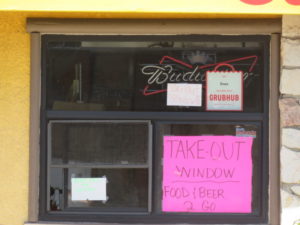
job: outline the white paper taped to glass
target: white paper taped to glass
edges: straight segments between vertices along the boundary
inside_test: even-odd
[[[83,201],[87,200],[94,201],[106,201],[107,199],[106,191],[107,179],[106,177],[103,177],[99,178],[71,178],[71,197],[72,201]]]
[[[168,83],[167,86],[167,105],[170,106],[196,106],[198,107],[202,105],[202,84],[197,84],[177,83]]]

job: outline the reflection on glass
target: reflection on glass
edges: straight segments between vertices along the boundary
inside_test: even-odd
[[[49,127],[49,146],[51,149],[51,156],[49,160],[49,172],[50,182],[48,185],[48,209],[51,211],[60,211],[75,210],[79,208],[88,208],[95,211],[122,212],[148,212],[149,184],[149,164],[148,160],[149,144],[149,126],[148,122],[138,121],[128,122],[127,121],[51,121]],[[100,193],[100,195],[107,196],[107,199],[89,200],[72,200],[72,178],[105,178],[107,181],[105,188],[99,187],[103,192],[106,188],[106,193]],[[88,183],[83,183],[84,191],[92,191],[94,187],[88,187]]]
[[[70,164],[85,163],[123,164],[132,164],[147,163],[148,146],[148,124],[132,123],[98,123],[53,123],[51,132],[52,158],[52,164],[62,164],[66,163]]]
[[[50,169],[50,211],[65,210],[70,210],[73,208],[87,208],[104,211],[111,211],[115,212],[130,211],[143,212],[147,211],[148,203],[148,169],[106,169],[84,168],[73,168],[69,169],[55,168]],[[94,201],[90,200],[82,201],[72,201],[71,194],[72,196],[71,178],[88,178],[103,177],[105,176],[107,180],[106,193],[108,201]]]
[[[69,41],[65,42],[48,41],[46,49],[47,108],[54,110],[119,111],[205,111],[205,77],[206,71],[214,70],[217,63],[228,62],[238,71],[243,71],[244,103],[244,112],[262,112],[262,93],[264,70],[263,46],[261,42],[237,41],[218,42],[210,41],[91,41],[84,40],[82,41]],[[193,107],[189,106],[167,106],[167,83],[198,83],[202,85],[202,106]],[[221,68],[227,70],[229,68]]]

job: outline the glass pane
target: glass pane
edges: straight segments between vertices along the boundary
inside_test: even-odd
[[[159,126],[160,136],[158,145],[160,150],[156,160],[163,162],[163,166],[159,166],[156,181],[162,187],[156,194],[156,199],[160,199],[156,206],[156,211],[163,213],[173,213],[177,212],[188,213],[258,213],[261,196],[259,196],[259,191],[261,175],[261,157],[262,157],[260,124],[256,123],[240,123],[222,124],[205,123],[201,124],[165,124]],[[241,191],[241,193],[235,192],[230,191],[236,189]],[[173,174],[166,171],[175,171]],[[160,196],[164,196],[162,201]],[[170,170],[169,167],[175,167]],[[249,141],[247,145],[245,141]]]
[[[50,211],[73,210],[79,210],[84,211],[85,209],[89,209],[89,211],[104,212],[128,212],[132,211],[137,212],[146,212],[148,205],[148,169],[105,169],[83,168],[50,168],[50,194],[49,207]],[[101,193],[109,197],[105,200],[94,200],[98,195],[94,193],[91,198],[95,198],[91,200],[75,200],[75,194],[80,191],[83,191],[83,196],[91,192],[93,187],[89,187],[87,182],[83,183],[85,186],[83,190],[74,189],[71,179],[78,178],[103,178],[104,176],[107,180],[105,193]]]
[[[84,110],[109,111],[205,111],[206,102],[205,98],[206,92],[205,73],[212,70],[220,63],[228,63],[238,71],[242,71],[243,79],[242,86],[244,95],[242,100],[244,112],[262,112],[263,90],[264,67],[267,66],[264,56],[264,42],[256,41],[218,41],[217,37],[189,41],[188,35],[185,41],[173,41],[172,37],[166,38],[153,37],[154,41],[142,41],[133,37],[131,41],[125,40],[106,41],[84,38],[65,41],[47,41],[45,50],[46,55],[47,103],[47,108],[55,110]],[[197,91],[202,98],[197,96],[195,100],[198,104],[194,105],[180,102],[173,105],[167,102],[167,94],[171,95],[167,90],[167,86],[174,83],[181,84],[203,84],[197,87]],[[231,70],[227,67],[223,67],[218,70]]]
[[[51,128],[51,162],[53,164],[69,164],[69,165],[94,163],[123,165],[132,164],[144,164],[148,162],[147,156],[148,154],[148,123],[120,122],[51,122]]]

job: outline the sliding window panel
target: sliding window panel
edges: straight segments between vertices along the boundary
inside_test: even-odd
[[[151,164],[152,154],[151,150],[152,131],[151,124],[147,121],[86,121],[50,121],[48,125],[48,195],[48,211],[75,211],[88,209],[92,211],[100,212],[147,212],[151,210]]]

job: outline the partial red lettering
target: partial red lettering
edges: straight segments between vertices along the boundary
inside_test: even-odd
[[[247,4],[254,5],[261,5],[266,4],[272,1],[273,0],[239,0]]]
[[[300,0],[286,0],[286,2],[292,5],[300,5]]]
[[[272,1],[273,0],[239,0],[247,4],[254,5],[263,5],[268,3]],[[293,5],[300,5],[300,0],[285,0],[288,4]]]

